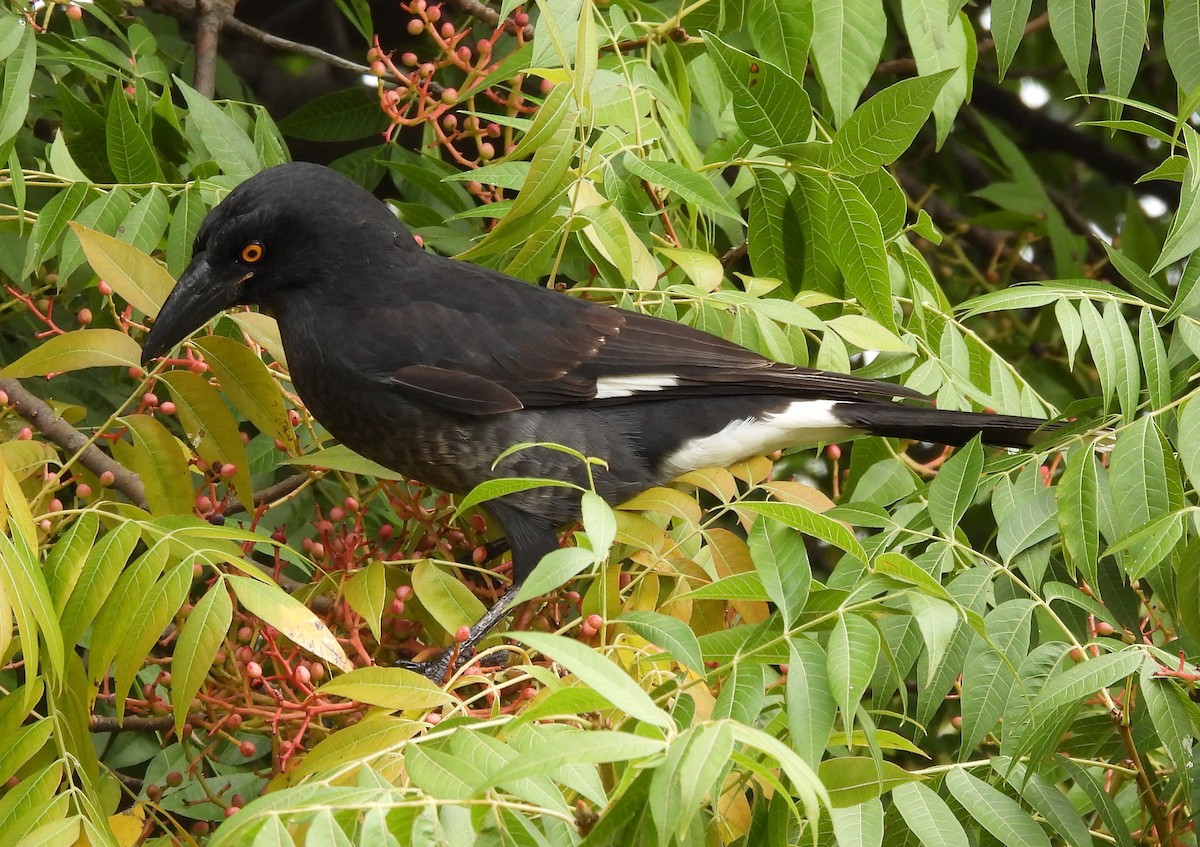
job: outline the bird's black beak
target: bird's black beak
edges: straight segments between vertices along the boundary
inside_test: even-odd
[[[216,279],[205,255],[202,251],[195,256],[165,301],[143,346],[141,361],[144,367],[152,360],[164,355],[217,314],[237,304],[246,278]]]

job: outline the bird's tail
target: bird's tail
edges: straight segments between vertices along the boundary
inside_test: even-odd
[[[1055,428],[1058,424],[1035,418],[1008,415],[952,411],[893,404],[865,402],[842,402],[834,405],[833,414],[847,425],[877,436],[903,438],[958,446],[966,443],[979,434],[983,442],[993,446],[1030,447]]]

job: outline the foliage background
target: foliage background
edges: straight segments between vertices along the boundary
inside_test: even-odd
[[[0,20],[0,270],[8,292],[0,303],[0,621],[0,845],[179,843],[244,844],[1157,844],[1194,843],[1195,771],[1200,413],[1192,378],[1200,352],[1200,203],[1200,14],[1194,1],[701,0],[697,3],[547,0],[532,7],[473,3],[200,4],[99,2],[79,6],[6,4]],[[935,396],[940,407],[1076,416],[1081,422],[1035,453],[953,452],[878,440],[696,473],[614,510],[592,498],[570,544],[538,569],[508,670],[460,674],[443,690],[391,666],[395,658],[444,643],[504,588],[480,563],[489,529],[477,495],[462,502],[395,477],[338,448],[296,402],[273,322],[246,311],[222,318],[158,372],[138,370],[139,339],[186,260],[203,214],[244,177],[296,155],[325,161],[388,199],[428,246],[597,300],[685,321],[787,361],[893,379]],[[1111,453],[1095,452],[1099,419],[1117,433]]]

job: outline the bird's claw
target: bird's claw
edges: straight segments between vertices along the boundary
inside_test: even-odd
[[[409,660],[400,660],[396,662],[396,666],[421,674],[435,683],[441,685],[445,684],[450,673],[452,661],[458,657],[454,654],[460,652],[453,648],[438,653],[433,659],[418,662]],[[460,661],[454,663],[456,670],[469,656],[462,656]]]

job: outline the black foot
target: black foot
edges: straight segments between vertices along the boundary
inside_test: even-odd
[[[396,662],[396,666],[418,673],[424,676],[439,685],[443,685],[450,673],[452,660],[456,658],[454,647],[441,652],[431,659],[420,662],[416,662],[408,660],[401,660]],[[461,665],[462,661],[456,663],[456,668]],[[465,660],[470,657],[461,657]]]
[[[396,661],[396,666],[419,673],[440,685],[444,684],[452,671],[457,670],[472,660],[475,651],[452,647],[437,654],[434,658],[420,662],[402,660]],[[500,667],[507,663],[509,654],[505,651],[490,654],[480,661],[481,666],[491,668]]]

